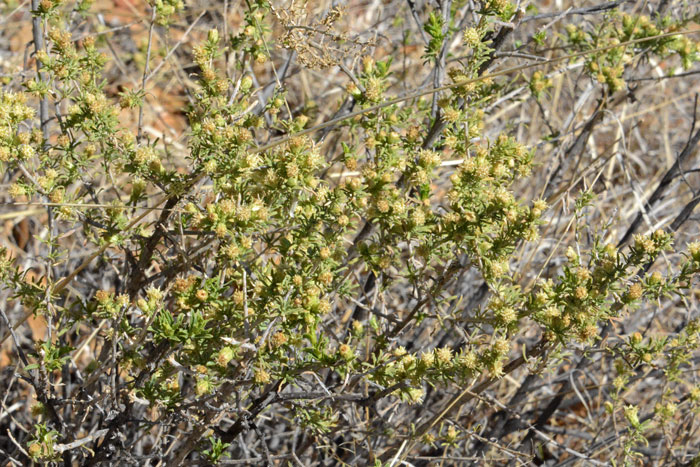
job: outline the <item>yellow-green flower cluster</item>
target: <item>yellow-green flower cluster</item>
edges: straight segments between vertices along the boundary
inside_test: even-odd
[[[604,84],[613,92],[622,89],[625,84],[623,75],[626,65],[633,61],[638,50],[647,49],[662,57],[674,54],[678,56],[684,69],[688,68],[699,59],[697,43],[685,35],[658,37],[662,34],[680,29],[684,22],[675,22],[666,17],[653,20],[644,15],[633,15],[615,12],[608,15],[608,21],[603,22],[591,31],[585,31],[571,24],[566,26],[567,38],[571,44],[582,50],[612,46],[630,41],[640,41],[624,47],[613,47],[586,57],[586,69],[597,82]]]
[[[41,143],[41,133],[38,134],[38,140],[33,133],[20,130],[20,123],[33,119],[35,113],[34,109],[27,104],[27,96],[23,93],[16,93],[0,91],[0,162],[9,162],[26,161],[32,158],[37,152],[37,143]]]
[[[173,16],[177,13],[184,10],[184,2],[181,0],[155,0],[152,4],[156,11],[156,23],[162,26],[168,26],[173,20]]]
[[[529,84],[531,92],[535,98],[539,98],[543,92],[552,86],[552,80],[546,76],[543,72],[538,70],[534,72],[531,79]]]
[[[468,254],[472,255],[479,261],[484,272],[491,279],[497,279],[507,274],[509,257],[515,244],[522,238],[537,239],[537,228],[541,214],[546,205],[540,200],[532,210],[521,206],[510,191],[510,187],[516,176],[528,174],[530,170],[531,154],[513,140],[505,136],[500,136],[489,148],[477,147],[474,155],[468,154],[459,168],[451,177],[452,187],[447,194],[451,204],[451,211],[445,214],[442,219],[445,229],[454,240],[461,243]]]

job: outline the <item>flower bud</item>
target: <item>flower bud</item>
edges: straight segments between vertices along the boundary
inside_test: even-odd
[[[217,29],[210,29],[208,32],[208,41],[213,44],[214,44],[218,43],[219,39],[219,33]]]

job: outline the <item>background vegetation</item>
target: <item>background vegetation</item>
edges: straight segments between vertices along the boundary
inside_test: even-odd
[[[608,464],[693,465],[700,461],[698,348],[700,341],[697,276],[700,266],[696,205],[700,202],[696,5],[677,1],[588,3],[428,0],[253,2],[2,0],[0,4],[0,161],[3,168],[0,247],[0,458],[7,464],[108,465],[315,465]]]

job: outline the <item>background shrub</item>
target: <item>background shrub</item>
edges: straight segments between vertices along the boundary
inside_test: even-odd
[[[12,466],[33,462],[72,465],[116,464],[425,465],[438,463],[693,464],[698,458],[700,324],[696,275],[700,268],[696,206],[699,202],[695,10],[685,3],[610,3],[586,6],[457,1],[307,2],[228,1],[202,4],[160,0],[149,3],[45,0],[22,3],[1,1],[0,160],[4,169],[2,254],[0,455]]]

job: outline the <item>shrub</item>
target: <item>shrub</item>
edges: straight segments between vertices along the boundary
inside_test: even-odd
[[[5,74],[0,97],[0,159],[4,166],[9,223],[0,268],[5,375],[0,452],[12,463],[117,464],[202,463],[391,465],[504,461],[582,463],[692,462],[700,446],[693,435],[700,396],[696,366],[700,341],[695,275],[700,271],[700,247],[692,213],[699,201],[693,155],[700,136],[692,116],[671,114],[668,96],[692,89],[698,51],[686,8],[644,16],[639,9],[610,6],[573,9],[552,15],[502,1],[439,2],[439,8],[391,1],[378,8],[351,1],[346,7],[263,1],[214,4],[199,12],[178,1],[135,5],[143,24],[106,24],[91,2],[33,1],[31,9],[3,2],[4,17],[32,23],[31,61],[36,69]],[[658,109],[691,131],[650,133]]]

